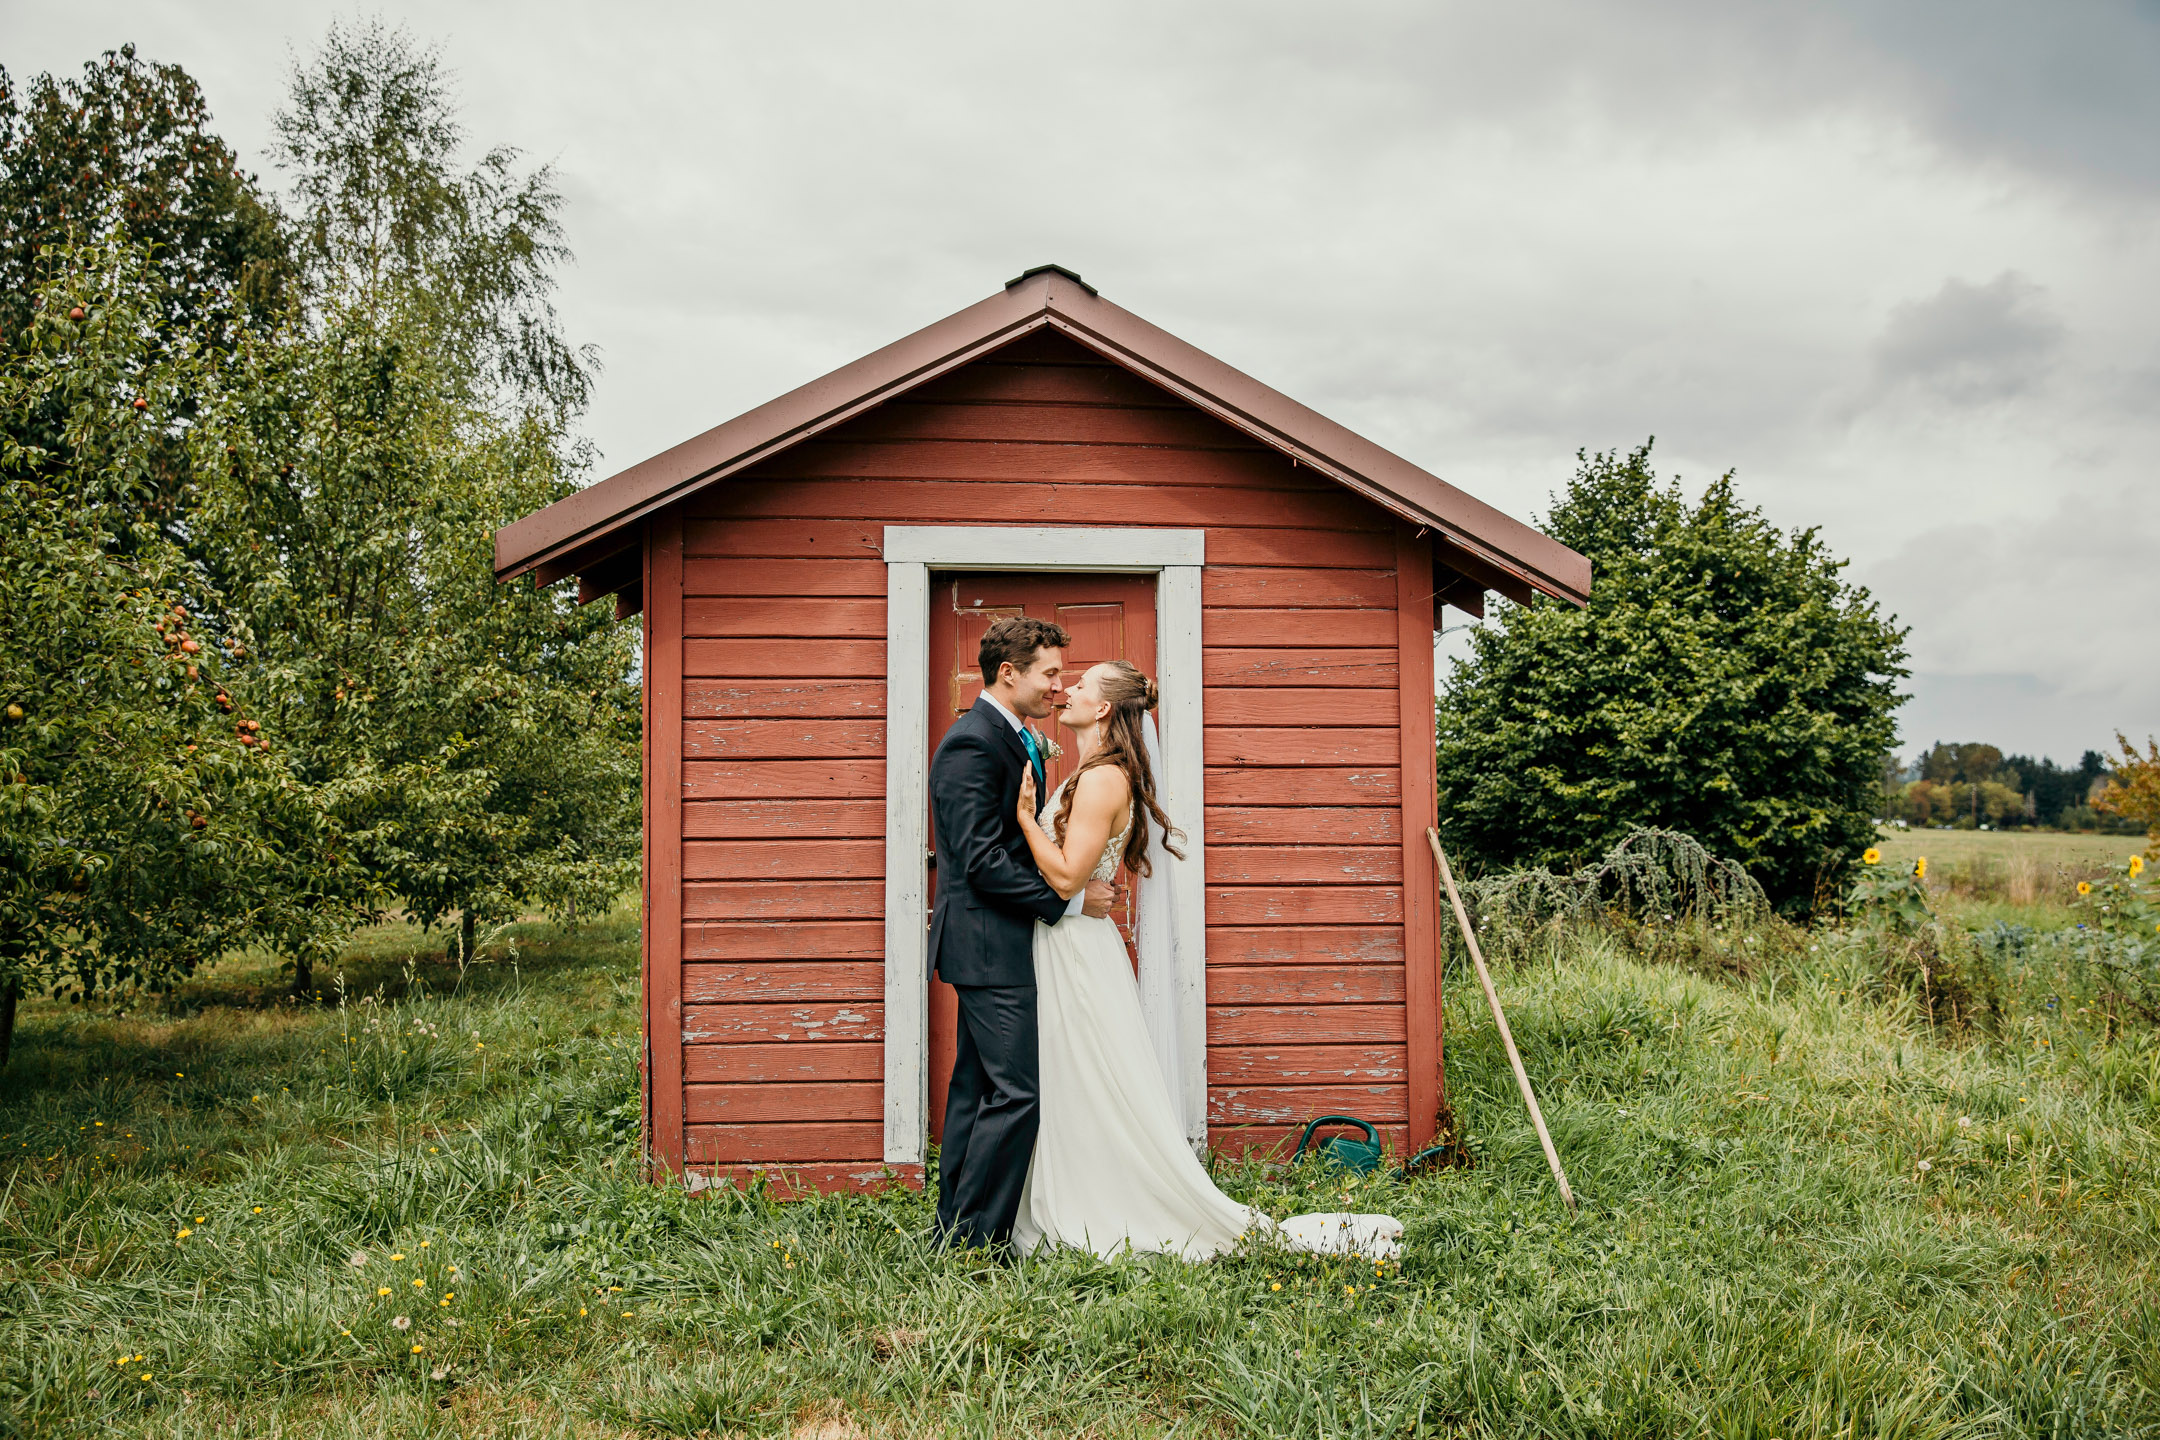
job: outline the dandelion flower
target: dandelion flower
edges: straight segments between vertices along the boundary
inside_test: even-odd
[[[410,1348],[410,1353],[417,1354],[422,1353],[424,1348],[422,1344],[415,1342]]]
[[[176,1239],[185,1239],[193,1233],[192,1228],[181,1228],[177,1233]]]
[[[393,1328],[402,1332],[409,1329],[412,1323],[409,1316],[401,1314],[393,1318],[391,1323]]]
[[[1874,847],[1869,847],[1863,853],[1861,858],[1863,864],[1871,866],[1879,863],[1881,859],[1881,851]]]
[[[263,1213],[263,1207],[257,1206],[253,1208],[253,1213],[258,1214]]]
[[[389,1258],[394,1262],[403,1261],[407,1257],[402,1253],[395,1253]]]
[[[1275,1282],[1271,1284],[1270,1288],[1272,1292],[1278,1292],[1282,1289],[1281,1282]]]
[[[1924,1159],[1917,1162],[1917,1169],[1922,1172],[1930,1171],[1932,1167],[1930,1161]]]
[[[393,1293],[390,1287],[384,1286],[378,1288],[377,1293],[379,1297],[386,1297]]]
[[[2081,896],[2086,896],[2090,894],[2092,889],[2090,882],[2080,880],[2076,886],[2076,892]]]
[[[581,1307],[578,1313],[581,1318],[587,1316],[588,1312],[585,1307]]]
[[[420,1242],[420,1248],[426,1248],[430,1247],[432,1242],[429,1240],[424,1240]]]
[[[412,1286],[416,1288],[424,1288],[424,1279],[420,1278],[414,1278],[411,1282]]]
[[[196,1224],[200,1224],[204,1222],[205,1217],[201,1216],[195,1216],[194,1220]]]

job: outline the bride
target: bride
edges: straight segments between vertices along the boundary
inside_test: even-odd
[[[1054,926],[1035,923],[1033,945],[1040,1043],[1040,1129],[1022,1193],[1013,1239],[1022,1254],[1056,1244],[1086,1249],[1107,1258],[1130,1248],[1202,1261],[1232,1247],[1249,1232],[1277,1230],[1265,1214],[1223,1195],[1189,1147],[1150,1042],[1132,966],[1114,921],[1070,912]],[[1068,692],[1059,722],[1077,738],[1079,767],[1048,799],[1049,829],[1038,820],[1033,776],[1024,779],[1017,817],[1046,882],[1070,900],[1092,879],[1110,879],[1122,864],[1143,877],[1150,872],[1150,825],[1161,828],[1155,851],[1183,859],[1155,792],[1148,743],[1157,685],[1126,660],[1097,663]],[[1400,1225],[1388,1216],[1300,1216],[1282,1226],[1278,1238],[1303,1248],[1387,1258],[1399,1251]]]

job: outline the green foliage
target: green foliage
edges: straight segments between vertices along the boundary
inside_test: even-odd
[[[1500,608],[1498,622],[1473,634],[1471,656],[1447,678],[1436,711],[1442,835],[1477,868],[1575,869],[1641,825],[1678,830],[1744,865],[1783,912],[1805,912],[1841,887],[1844,874],[1871,836],[1879,786],[1878,759],[1894,738],[1895,680],[1904,674],[1902,634],[1862,589],[1851,588],[1813,530],[1782,534],[1738,499],[1728,474],[1691,507],[1676,485],[1657,486],[1646,445],[1626,456],[1588,455],[1545,528],[1593,560],[1596,578],[1586,609],[1549,601]]]
[[[85,65],[81,79],[61,81],[42,74],[29,81],[26,95],[0,69],[0,329],[10,340],[28,328],[31,301],[48,277],[47,249],[115,231],[151,256],[147,322],[159,329],[189,330],[220,339],[233,319],[274,311],[291,272],[279,218],[225,143],[210,130],[210,111],[195,82],[177,65],[147,63],[126,44]]]
[[[1846,911],[1866,923],[1883,925],[1905,934],[1916,934],[1935,920],[1924,883],[1926,861],[1922,858],[1909,868],[1883,864],[1878,850],[1871,846],[1862,856],[1862,864],[1846,897]]]
[[[136,251],[117,239],[87,252],[61,251],[61,275],[0,378],[0,735],[0,986],[68,985],[87,995],[132,984],[166,985],[274,919],[309,927],[319,918],[291,913],[290,898],[270,882],[276,852],[308,845],[314,813],[247,704],[240,670],[206,624],[200,579],[160,528],[141,517],[143,495],[169,489],[190,448],[178,411],[207,381],[204,359],[190,343],[154,347],[160,288]],[[51,447],[29,446],[14,438],[34,429],[54,435]]]

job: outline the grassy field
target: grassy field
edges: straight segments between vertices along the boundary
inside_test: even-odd
[[[365,935],[322,1005],[284,1002],[273,967],[243,956],[134,1014],[28,1004],[0,1106],[0,1395],[8,1434],[211,1435],[1197,1435],[2054,1436],[2153,1433],[2160,1418],[2160,1043],[2099,1018],[2075,968],[2044,947],[2020,952],[1986,1028],[1932,1026],[1871,939],[1835,932],[1772,937],[1744,976],[1713,978],[1633,962],[1610,935],[1592,932],[1500,979],[1583,1209],[1562,1213],[1473,984],[1450,982],[1448,1084],[1475,1165],[1400,1184],[1223,1166],[1225,1185],[1276,1213],[1335,1206],[1392,1210],[1409,1225],[1399,1268],[1249,1254],[1203,1266],[1061,1257],[1007,1272],[926,1249],[927,1203],[912,1193],[792,1203],[642,1184],[637,1177],[635,928],[620,921],[571,933],[528,926],[509,952],[461,977],[396,928]]]

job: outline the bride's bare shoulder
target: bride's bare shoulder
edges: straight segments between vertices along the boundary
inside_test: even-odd
[[[1130,796],[1130,784],[1122,769],[1118,765],[1105,763],[1091,767],[1079,775],[1075,794],[1076,804],[1084,804],[1113,812],[1124,805]]]

